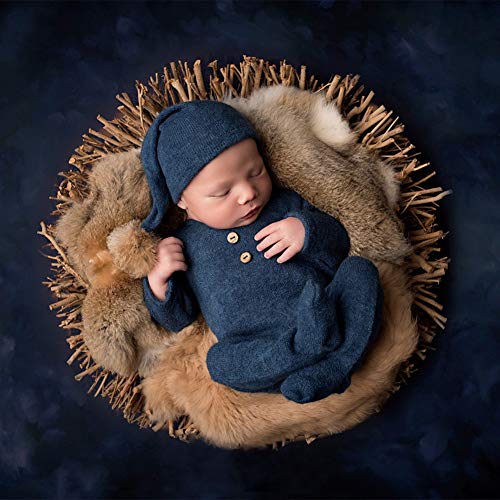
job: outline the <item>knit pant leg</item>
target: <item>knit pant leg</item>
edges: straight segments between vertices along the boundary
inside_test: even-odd
[[[311,279],[306,282],[297,301],[296,322],[294,326],[285,326],[286,330],[280,334],[276,332],[241,334],[220,340],[210,348],[207,354],[207,367],[213,380],[243,392],[279,392],[281,383],[289,375],[297,370],[317,362],[327,353],[341,345],[342,341],[335,309],[332,305],[332,299],[319,283]]]
[[[337,309],[329,291],[318,282],[313,279],[309,279],[306,283],[299,299],[296,310],[297,326],[297,332],[295,338],[295,348],[297,352],[314,355],[324,355],[338,348],[342,343],[343,337],[339,327],[339,322]]]
[[[307,366],[320,360],[323,355],[298,353],[294,348],[294,338],[296,334],[296,327],[292,327],[277,339],[276,334],[265,335],[261,334],[240,336],[236,338],[224,339],[211,346],[207,353],[206,364],[212,380],[242,392],[279,392],[280,383],[290,374],[296,370]]]
[[[383,308],[383,293],[377,268],[370,260],[359,257],[348,257],[342,263],[333,279],[327,287],[327,291],[332,298],[333,303],[336,303],[344,339],[342,345],[328,354],[323,359],[288,376],[281,386],[281,391],[285,397],[298,403],[305,403],[322,399],[333,393],[343,393],[351,383],[351,375],[361,364],[366,353],[379,335]]]

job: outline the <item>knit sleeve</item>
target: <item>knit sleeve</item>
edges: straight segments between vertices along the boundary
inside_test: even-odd
[[[294,209],[286,212],[283,218],[292,217],[296,217],[303,223],[305,230],[305,234],[304,245],[300,253],[304,258],[322,269],[327,273],[331,272],[335,273],[338,266],[347,256],[350,248],[350,242],[348,234],[345,228],[337,219],[326,213],[320,210],[304,199],[302,199],[300,209]]]
[[[195,296],[185,277],[184,272],[174,272],[167,282],[168,288],[164,300],[159,300],[154,294],[149,284],[147,277],[143,277],[143,286],[145,303],[152,317],[162,326],[168,330],[178,332],[193,322],[196,318],[200,310]]]

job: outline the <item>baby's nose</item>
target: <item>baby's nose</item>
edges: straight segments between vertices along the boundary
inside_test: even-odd
[[[258,197],[258,193],[252,188],[250,189],[245,191],[245,193],[241,196],[240,201],[241,204],[244,204],[257,198]]]

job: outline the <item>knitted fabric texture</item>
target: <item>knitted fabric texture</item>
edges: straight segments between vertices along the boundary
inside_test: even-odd
[[[167,330],[178,332],[194,321],[200,311],[218,340],[208,352],[206,361],[212,380],[243,392],[280,392],[287,398],[298,403],[305,403],[321,399],[334,392],[342,392],[350,385],[350,376],[362,361],[368,347],[379,333],[383,296],[377,268],[367,259],[360,257],[347,257],[350,246],[347,232],[339,221],[309,203],[294,191],[274,186],[272,196],[257,219],[248,225],[229,229],[213,228],[191,218],[173,234],[183,241],[188,270],[174,272],[169,279],[165,300],[159,300],[152,292],[146,276],[143,280],[144,298],[152,317]],[[256,249],[255,234],[270,223],[293,216],[300,219],[305,227],[305,239],[303,249],[291,259],[281,264],[276,261],[278,255],[268,259]],[[226,238],[232,231],[239,235],[235,244]],[[243,252],[250,252],[251,260],[239,260]]]
[[[247,119],[233,107],[219,101],[203,100],[185,102],[164,109],[156,118],[145,135],[141,149],[141,158],[152,198],[152,210],[140,227],[150,232],[159,226],[171,200],[177,204],[184,189],[204,166],[226,149],[247,138],[254,138],[260,150],[260,140],[256,131]]]

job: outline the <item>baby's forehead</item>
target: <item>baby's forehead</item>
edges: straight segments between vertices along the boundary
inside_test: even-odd
[[[185,188],[191,187],[190,191],[201,190],[216,188],[222,185],[229,184],[232,180],[237,178],[240,174],[244,174],[251,169],[255,168],[256,164],[264,160],[257,148],[249,150],[247,148],[244,153],[233,154],[229,160],[227,156],[224,159],[220,157],[224,152],[219,153],[215,158],[200,169],[198,173]]]

